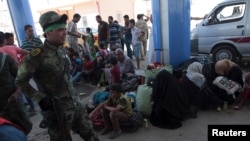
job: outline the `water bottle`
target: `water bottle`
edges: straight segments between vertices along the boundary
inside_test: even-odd
[[[227,110],[228,108],[228,104],[225,100],[223,103],[223,110]]]
[[[145,117],[144,122],[144,128],[146,128],[147,130],[148,126],[148,121]]]

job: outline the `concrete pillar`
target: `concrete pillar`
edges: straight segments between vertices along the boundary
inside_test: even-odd
[[[162,47],[163,49],[162,40],[162,36],[161,31],[162,33],[161,20],[161,14],[162,14],[160,10],[161,6],[160,5],[160,0],[151,0],[152,4],[152,13],[153,21],[152,25],[153,31],[153,41],[155,52],[155,62],[162,62]]]
[[[29,2],[29,0],[7,0],[8,5],[9,9],[13,24],[15,30],[17,35],[17,39],[20,46],[21,45],[21,41],[26,38],[25,37],[24,26],[27,24],[29,24],[35,27],[31,10]],[[35,30],[34,33],[36,33]]]
[[[156,53],[156,60],[165,64],[169,64],[175,67],[182,62],[188,60],[190,57],[190,0],[152,0],[152,6],[153,26],[153,30],[154,46]]]

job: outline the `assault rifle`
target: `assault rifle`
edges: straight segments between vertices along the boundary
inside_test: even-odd
[[[50,99],[53,109],[53,111],[55,115],[58,122],[58,124],[62,137],[63,135],[65,139],[66,138],[68,141],[72,141],[72,138],[70,132],[70,128],[66,118],[61,107],[59,103],[59,100],[58,99],[53,97],[53,98]]]

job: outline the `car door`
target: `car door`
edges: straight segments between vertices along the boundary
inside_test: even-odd
[[[246,2],[240,2],[236,3],[225,3],[218,6],[209,15],[205,20],[203,24],[199,30],[199,51],[202,52],[211,52],[212,47],[216,44],[219,43],[225,42],[226,43],[231,43],[237,45],[237,48],[242,49],[243,49],[245,45],[245,43],[241,43],[245,36],[245,33],[247,18],[245,15],[247,14],[246,10],[247,4]]]

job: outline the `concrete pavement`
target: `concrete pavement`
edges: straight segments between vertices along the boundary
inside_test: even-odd
[[[217,124],[221,125],[228,124],[250,124],[250,110],[246,108],[248,107],[244,107],[240,110],[233,110],[231,107],[227,110],[223,110],[220,112],[214,110],[202,111],[198,111],[198,117],[195,119],[190,119],[184,122],[182,127],[178,129],[174,130],[161,129],[153,126],[149,123],[148,130],[142,127],[135,133],[124,133],[119,136],[114,140],[125,141],[131,140],[140,141],[195,141],[193,140],[200,141],[207,141],[207,130],[209,124]],[[48,141],[49,137],[47,131],[38,127],[41,120],[41,116],[38,112],[36,116],[31,117],[31,120],[34,125],[32,131],[29,135],[29,141]],[[82,92],[91,93],[91,94],[81,97],[82,102],[85,103],[92,99],[92,94],[102,89],[91,86],[83,85],[81,86],[77,86],[76,88],[78,92]],[[99,136],[101,141],[106,141],[110,140],[107,134],[103,136]],[[78,141],[83,140],[76,134],[72,133],[73,140]],[[36,109],[39,111],[39,108]]]

